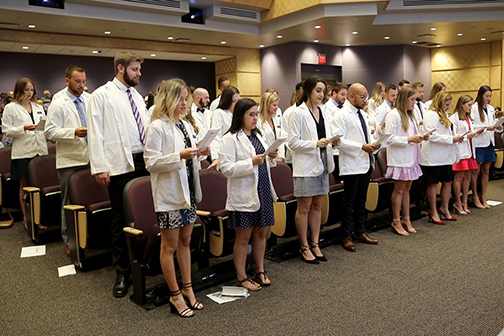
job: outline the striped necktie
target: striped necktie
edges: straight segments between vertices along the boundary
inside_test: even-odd
[[[129,88],[126,91],[132,108],[136,123],[137,123],[138,128],[140,136],[140,141],[141,139],[142,144],[145,144],[145,131],[139,112],[137,107],[134,101]]]

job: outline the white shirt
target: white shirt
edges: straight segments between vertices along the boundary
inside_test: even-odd
[[[189,209],[191,205],[189,184],[186,166],[186,160],[180,158],[180,151],[185,149],[184,137],[182,131],[170,120],[168,116],[163,116],[163,118],[154,120],[147,129],[144,157],[146,168],[151,174],[151,178],[152,194],[154,202],[154,209],[156,212],[169,211],[173,211],[181,209]],[[199,178],[198,165],[198,161],[196,157],[192,159],[193,165],[193,179],[195,190],[196,202],[200,202],[202,196]],[[196,135],[192,126],[187,121],[180,119],[190,137],[192,149],[196,147]]]
[[[110,177],[134,171],[133,153],[143,152],[143,146],[140,141],[139,132],[125,87],[116,77],[94,91],[87,107],[86,119],[88,124],[88,143],[91,171],[92,175],[109,171]],[[139,94],[135,88],[131,87],[130,90],[143,123],[144,128],[148,129],[149,121],[143,97]]]
[[[198,112],[197,109],[198,107],[193,103],[191,107],[191,113],[195,120],[196,125],[198,129],[198,137],[200,140],[203,139],[206,134],[210,128],[211,125],[212,113],[211,111],[205,108],[205,112]]]
[[[82,126],[78,111],[74,102],[78,98],[70,93],[67,88],[62,91],[62,93],[54,97],[49,107],[45,129],[45,135],[48,140],[56,141],[56,168],[58,169],[85,165],[89,162],[88,147],[84,137],[79,137],[75,135],[75,129]],[[91,94],[84,92],[78,97],[82,102],[84,114],[89,101]]]
[[[212,142],[211,145],[211,156],[212,160],[218,159],[218,151],[220,142],[225,133],[230,129],[233,114],[228,110],[216,109],[212,115],[211,125],[211,129],[219,129],[219,132]]]
[[[2,121],[2,129],[5,136],[12,138],[12,146],[11,159],[33,158],[37,155],[47,155],[48,153],[46,139],[43,131],[24,131],[24,125],[31,124],[38,124],[40,120],[45,119],[46,117],[43,106],[30,102],[32,111],[33,121],[28,111],[21,105],[15,102],[11,102],[5,106]]]
[[[220,94],[215,100],[214,99],[210,105],[210,108],[209,108],[212,112],[216,110],[217,109],[220,102],[221,96]]]

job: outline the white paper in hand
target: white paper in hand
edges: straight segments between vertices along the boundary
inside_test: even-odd
[[[37,125],[37,128],[36,126],[35,131],[44,131],[45,127],[46,121],[45,119],[41,119]]]
[[[281,138],[277,138],[273,144],[265,151],[264,155],[266,156],[270,154],[272,152],[278,148],[284,143],[287,138],[288,137],[279,137]]]
[[[494,127],[498,127],[502,125],[504,122],[504,117],[503,117],[499,119],[498,119],[494,125]]]
[[[210,129],[206,134],[204,138],[200,141],[198,148],[199,152],[200,151],[204,150],[209,147],[214,138],[216,137],[219,132],[219,129]]]

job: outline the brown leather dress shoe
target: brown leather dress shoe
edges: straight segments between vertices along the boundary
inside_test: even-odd
[[[352,241],[352,238],[349,236],[342,239],[342,244],[343,246],[347,251],[354,252],[356,251],[356,248]]]
[[[68,256],[72,255],[70,254],[70,250],[68,245],[66,245],[65,248],[65,252],[67,256]]]
[[[354,241],[368,244],[372,244],[377,245],[379,240],[371,238],[364,233],[363,233],[359,235],[353,235],[352,238]]]

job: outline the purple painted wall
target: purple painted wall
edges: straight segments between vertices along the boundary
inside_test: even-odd
[[[66,86],[64,78],[66,68],[71,65],[81,66],[87,73],[87,86],[91,92],[115,76],[112,58],[98,57],[16,53],[0,52],[0,92],[6,92],[13,89],[16,81],[22,77],[29,77],[36,84],[37,96],[41,97],[43,90],[48,89],[53,94]],[[137,88],[142,95],[146,95],[150,89],[155,91],[159,82],[163,80],[176,77],[184,79],[189,85],[205,87],[210,92],[215,92],[215,70],[214,63],[196,62],[167,61],[146,59],[142,66],[142,76]]]

